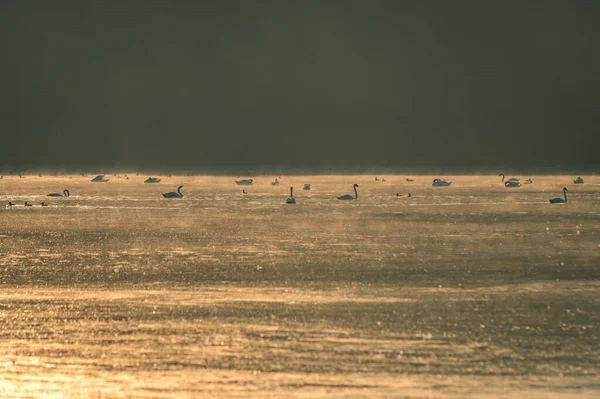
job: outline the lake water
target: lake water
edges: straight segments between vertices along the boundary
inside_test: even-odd
[[[111,175],[108,183],[90,183],[91,176],[24,177],[6,176],[0,182],[0,396],[4,398],[39,398],[290,397],[419,398],[476,397],[579,398],[600,396],[600,177],[584,176],[585,185],[573,185],[574,176],[531,176],[533,184],[505,189],[498,176],[438,176],[454,181],[450,187],[431,187],[432,176],[378,176],[387,180],[376,182],[373,176],[283,176],[280,187],[271,186],[272,177],[254,177],[254,186],[236,186],[232,176],[174,176],[156,184],[142,184],[148,176],[129,175],[129,180]],[[339,201],[334,196],[353,193],[352,184],[358,182],[358,201]],[[569,189],[567,204],[549,204],[547,199],[561,196],[564,185]],[[182,199],[163,199],[160,193],[175,190],[183,184]],[[70,189],[71,198],[49,198],[45,194]],[[292,185],[297,204],[284,204]],[[312,183],[312,191],[302,191],[303,183]]]

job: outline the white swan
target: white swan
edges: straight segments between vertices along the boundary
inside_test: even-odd
[[[574,184],[584,184],[584,180],[580,177],[578,177],[575,181],[574,179]]]
[[[111,179],[105,179],[104,175],[99,175],[97,176],[90,181],[92,182],[107,182]]]
[[[182,185],[177,188],[177,192],[172,192],[164,193],[162,194],[164,198],[183,198],[183,195],[180,190],[183,186]]]
[[[558,203],[566,203],[567,201],[567,191],[568,191],[566,187],[564,187],[563,190],[564,199],[559,197],[551,199],[549,199],[549,203],[551,204]]]
[[[270,184],[273,186],[279,186],[280,183],[279,182],[277,178],[275,178],[275,180]]]
[[[156,178],[150,177],[143,182],[145,183],[158,183],[162,180],[160,178]]]
[[[514,181],[508,180],[504,182],[505,187],[508,188],[512,188],[521,187],[521,183],[518,181]]]
[[[358,198],[357,187],[359,187],[359,185],[358,184],[354,184],[353,187],[355,192],[355,196],[353,196],[350,194],[348,194],[337,197],[338,200],[357,200]]]
[[[295,198],[293,196],[293,187],[290,187],[290,197],[286,199],[286,204],[295,204],[296,202]]]
[[[235,181],[237,185],[253,185],[253,179],[244,179],[246,180],[241,180],[237,181],[237,180]]]
[[[311,190],[311,184],[304,184],[303,189],[304,190]]]
[[[65,189],[62,194],[57,192],[55,193],[51,193],[46,196],[53,197],[70,197],[70,193],[69,190]]]
[[[453,183],[450,181],[450,182],[439,179],[437,179],[437,178],[433,180],[432,186],[449,186]]]

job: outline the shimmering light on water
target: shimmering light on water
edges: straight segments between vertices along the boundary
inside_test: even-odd
[[[164,177],[160,184],[142,184],[148,176],[130,176],[129,181],[112,176],[108,183],[89,183],[90,177],[5,177],[0,184],[0,397],[200,397],[204,396],[293,397],[469,397],[594,397],[599,395],[600,307],[600,178],[583,176],[586,185],[572,185],[573,176],[532,176],[534,184],[505,189],[495,176],[442,176],[453,182],[451,187],[431,187],[432,176],[412,176],[416,181],[407,183],[406,176],[385,176],[386,182],[375,182],[372,176],[283,176],[280,187],[271,186],[272,177],[254,177],[255,186],[235,186],[233,177]],[[563,185],[569,187],[569,203],[549,206],[548,198],[560,196]],[[334,196],[353,193],[352,184],[359,183],[359,201],[338,201]],[[183,199],[163,199],[160,192],[173,191],[182,183]],[[71,198],[48,198],[45,194],[70,189]],[[295,187],[296,205],[285,205],[290,185]],[[304,183],[312,183],[312,191],[301,190]]]

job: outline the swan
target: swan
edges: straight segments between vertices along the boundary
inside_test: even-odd
[[[273,186],[279,186],[280,183],[279,182],[277,178],[275,178],[275,180],[270,184]]]
[[[439,179],[437,179],[437,178],[433,180],[432,186],[450,186],[452,182],[450,180],[450,182]]]
[[[510,178],[508,179],[507,180],[507,181],[512,182],[518,182],[521,180],[517,178]],[[502,173],[501,173],[497,176],[502,176],[502,181],[504,184],[505,180],[505,175]]]
[[[65,189],[62,194],[57,192],[55,193],[51,193],[46,196],[53,197],[70,197],[70,193],[69,190]]]
[[[293,187],[290,187],[290,197],[286,199],[286,204],[295,204],[296,202],[295,198],[293,196]]]
[[[518,181],[512,181],[508,180],[504,182],[505,187],[508,188],[514,188],[522,186],[520,185],[522,184]]]
[[[575,181],[574,179],[574,184],[584,184],[584,180],[580,177],[578,177]]]
[[[160,178],[156,178],[150,177],[143,182],[145,183],[158,183],[162,180]]]
[[[183,186],[184,185],[182,185],[177,188],[177,192],[172,192],[164,193],[162,194],[164,198],[183,198],[183,195],[180,190]]]
[[[356,188],[360,186],[358,184],[354,184],[353,186],[355,194],[355,196],[353,196],[350,194],[348,194],[337,197],[338,200],[357,200],[358,198],[358,194]]]
[[[91,182],[107,182],[111,179],[105,179],[104,175],[97,175],[96,177],[91,180]]]
[[[549,203],[551,204],[558,203],[566,203],[567,201],[567,191],[568,191],[566,187],[564,187],[563,190],[564,199],[559,197],[551,199],[549,199]]]
[[[253,185],[253,179],[244,179],[246,180],[241,180],[237,181],[237,180],[235,181],[237,185]]]
[[[303,189],[304,190],[311,190],[311,184],[304,184]]]

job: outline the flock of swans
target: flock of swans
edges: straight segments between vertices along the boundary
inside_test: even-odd
[[[506,188],[517,188],[522,186],[521,182],[519,178],[507,178],[502,172],[497,176],[502,177],[502,182]],[[357,183],[353,185],[354,195],[348,194],[335,197],[339,200],[345,201],[350,200],[358,200],[359,197],[357,189],[360,187]],[[180,185],[176,191],[162,193],[163,197],[168,199],[183,198],[184,196],[182,192],[183,185]],[[568,190],[565,186],[563,189],[563,197],[558,197],[549,199],[549,204],[567,203],[567,194]],[[449,187],[453,182],[437,178],[432,181],[432,187]],[[67,198],[71,196],[70,191],[66,189],[61,192],[55,192],[47,194],[48,197]],[[254,180],[250,179],[235,180],[236,185],[249,186],[254,185]],[[97,183],[105,183],[110,180],[103,175],[98,175],[90,181]],[[290,195],[285,202],[287,204],[297,204],[293,194],[293,187],[290,187]],[[150,177],[143,182],[146,183],[159,183],[162,179]],[[273,186],[279,186],[281,175],[270,184]],[[572,182],[575,184],[584,184],[583,178],[579,177]],[[307,183],[303,185],[303,190],[312,190],[312,185]],[[534,182],[528,178],[523,184],[531,184]],[[34,206],[26,201],[23,206],[29,207]],[[376,177],[375,181],[385,182],[385,179],[380,179]],[[16,206],[11,200],[7,206]],[[414,179],[406,178],[406,182],[413,182]],[[41,202],[42,208],[49,205],[43,202]],[[241,193],[246,194],[249,193],[244,189]],[[410,192],[406,197],[411,197]],[[398,192],[395,196],[401,196]],[[21,179],[24,176],[20,175]]]

